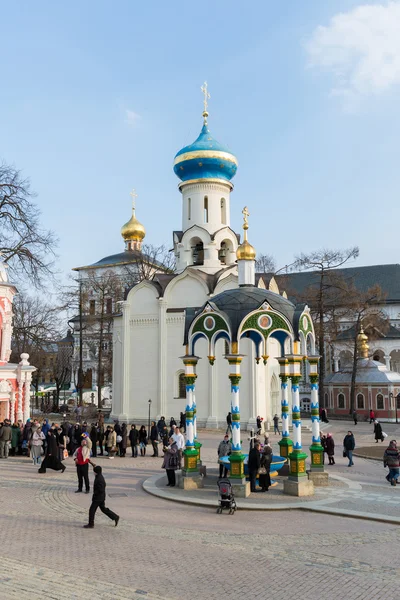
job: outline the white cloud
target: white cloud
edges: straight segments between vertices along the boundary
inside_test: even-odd
[[[137,122],[141,118],[140,115],[131,110],[127,109],[125,111],[125,122],[130,126],[136,126]]]
[[[391,2],[371,5],[361,5],[346,13],[340,13],[333,17],[327,26],[317,26],[306,46],[310,67],[318,67],[333,74],[335,81],[332,90],[332,94],[340,96],[346,104],[353,104],[363,96],[382,93],[400,83],[400,1],[389,1]]]

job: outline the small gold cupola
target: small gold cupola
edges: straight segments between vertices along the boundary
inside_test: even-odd
[[[256,258],[256,251],[254,247],[248,242],[247,235],[247,231],[249,227],[248,222],[248,218],[250,214],[247,207],[245,207],[242,212],[244,219],[243,227],[244,233],[244,239],[242,243],[238,248],[236,254],[238,260],[245,260],[254,261]]]
[[[357,343],[358,357],[361,358],[368,358],[369,345],[368,344],[368,336],[364,333],[362,325],[361,324],[359,333],[357,337]]]
[[[146,235],[146,231],[144,226],[137,220],[135,213],[135,199],[137,195],[134,189],[130,194],[133,200],[132,209],[132,216],[130,220],[126,223],[125,223],[121,229],[121,234],[125,242],[125,246],[126,250],[141,250],[142,241]]]
[[[247,207],[245,207],[242,212],[244,219],[243,227],[244,233],[244,239],[242,243],[238,248],[236,253],[238,266],[238,280],[239,286],[255,286],[255,266],[256,252],[253,246],[248,241],[247,236],[249,212]]]

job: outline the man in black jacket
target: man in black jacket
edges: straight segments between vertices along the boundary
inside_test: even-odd
[[[251,492],[256,492],[256,481],[260,464],[261,459],[260,454],[260,446],[259,442],[255,442],[254,447],[250,451],[248,458],[248,467],[250,482]]]
[[[111,519],[115,521],[115,525],[117,527],[120,517],[105,506],[106,492],[105,493],[106,483],[102,473],[102,467],[93,465],[93,469],[96,475],[94,480],[92,502],[89,511],[89,523],[83,527],[86,528],[94,528],[94,522],[95,514],[98,508]]]

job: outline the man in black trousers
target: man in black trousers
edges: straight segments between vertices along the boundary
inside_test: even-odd
[[[106,483],[102,474],[102,470],[101,466],[93,465],[93,470],[96,474],[94,480],[92,502],[89,511],[89,523],[83,527],[86,528],[93,528],[95,515],[98,508],[111,519],[115,521],[115,525],[117,527],[120,517],[105,506],[106,492]]]
[[[256,486],[256,481],[261,460],[260,453],[260,444],[256,441],[253,448],[250,450],[248,458],[248,468],[250,481],[251,491],[253,493],[257,491]]]

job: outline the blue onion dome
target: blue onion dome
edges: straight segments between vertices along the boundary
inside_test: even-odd
[[[174,172],[182,182],[201,179],[215,179],[224,180],[229,182],[236,174],[238,162],[235,156],[224,146],[219,143],[212,137],[205,119],[201,132],[197,139],[190,145],[183,147],[176,155],[174,161]]]

